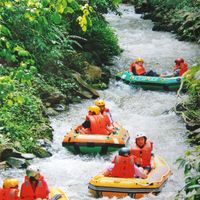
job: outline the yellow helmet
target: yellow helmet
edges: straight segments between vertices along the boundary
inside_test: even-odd
[[[95,103],[96,106],[105,106],[105,101],[100,99],[98,100],[96,100]]]
[[[139,57],[140,58],[136,58],[134,62],[143,62],[144,64],[144,60],[143,59]]]
[[[94,105],[90,106],[88,108],[89,111],[93,112],[97,115],[101,114],[100,113],[100,108],[98,106]]]
[[[19,182],[17,179],[13,178],[6,178],[5,180],[4,178],[3,184],[3,188],[14,188],[18,186]]]

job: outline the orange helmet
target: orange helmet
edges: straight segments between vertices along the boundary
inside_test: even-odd
[[[13,188],[18,187],[19,181],[17,179],[13,178],[6,178],[5,180],[4,178],[3,184],[3,188]]]
[[[105,106],[105,101],[100,99],[98,100],[96,100],[95,103],[96,106]]]
[[[100,108],[98,106],[94,105],[90,106],[88,108],[89,111],[93,112],[97,115],[101,114],[100,113]]]
[[[139,57],[135,59],[134,62],[137,62],[135,63],[140,62],[144,63],[144,60],[141,58]]]

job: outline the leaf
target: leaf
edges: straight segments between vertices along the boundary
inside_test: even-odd
[[[59,13],[55,12],[51,15],[51,20],[56,24],[60,24],[61,22],[61,15]]]
[[[22,105],[23,101],[24,103],[24,98],[20,95],[19,94],[16,98],[17,103],[21,105]]]
[[[11,33],[9,29],[5,26],[1,24],[0,25],[0,33],[2,33],[2,34],[7,36],[11,36]]]
[[[188,189],[193,189],[200,188],[200,185],[191,185],[193,186],[189,186]]]
[[[7,105],[10,107],[14,106],[13,105],[13,101],[9,99],[8,101],[7,99]]]
[[[70,14],[74,13],[74,12],[73,8],[69,7],[68,6],[65,10],[66,13],[70,13]]]

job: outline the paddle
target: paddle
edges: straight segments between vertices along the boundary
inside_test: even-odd
[[[61,198],[63,196],[60,194],[56,194],[49,200],[57,200]]]

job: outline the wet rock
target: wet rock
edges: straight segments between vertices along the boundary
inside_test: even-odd
[[[53,155],[43,147],[35,146],[37,147],[34,147],[32,151],[34,154],[35,155],[40,158],[52,157],[51,156]]]
[[[97,80],[101,79],[102,75],[103,75],[103,71],[101,70],[102,69],[96,66],[88,64],[90,63],[85,62],[85,66],[86,66],[84,69],[84,71],[86,75],[87,80],[90,80],[88,81],[93,82]]]
[[[198,124],[187,123],[186,125],[186,129],[190,131],[192,131],[196,130],[200,128],[200,125]]]
[[[7,164],[11,167],[16,168],[26,168],[30,165],[28,161],[24,159],[20,158],[10,157],[6,159]]]
[[[50,107],[45,109],[45,114],[48,116],[54,116],[58,115],[58,112],[52,108]]]
[[[35,158],[35,155],[34,155],[30,153],[23,153],[22,152],[21,157],[27,160],[31,160]]]
[[[56,104],[54,108],[56,111],[61,112],[66,110],[65,105],[61,104]]]
[[[5,169],[7,168],[7,164],[6,161],[2,161],[4,162],[0,162],[0,170]]]
[[[50,148],[51,148],[51,141],[45,138],[43,139],[38,139],[37,142],[38,145],[43,147]]]
[[[55,93],[49,93],[45,95],[44,96],[42,99],[45,103],[46,102],[50,103],[51,106],[58,104],[64,100],[65,98],[65,97],[62,93],[58,92],[53,92]]]
[[[12,156],[13,154],[14,149],[11,147],[9,147],[2,145],[0,147],[0,159],[1,161],[5,161],[8,157]]]
[[[75,73],[74,72],[73,76],[80,86],[81,86],[82,90],[76,91],[78,94],[80,96],[84,98],[95,98],[99,97],[99,93],[93,88],[89,85],[81,78],[79,74]],[[83,90],[84,88],[84,92]]]
[[[81,96],[81,97],[85,99],[89,99],[93,98],[93,96],[90,92],[86,91],[81,91],[80,90],[76,91],[77,94]]]

